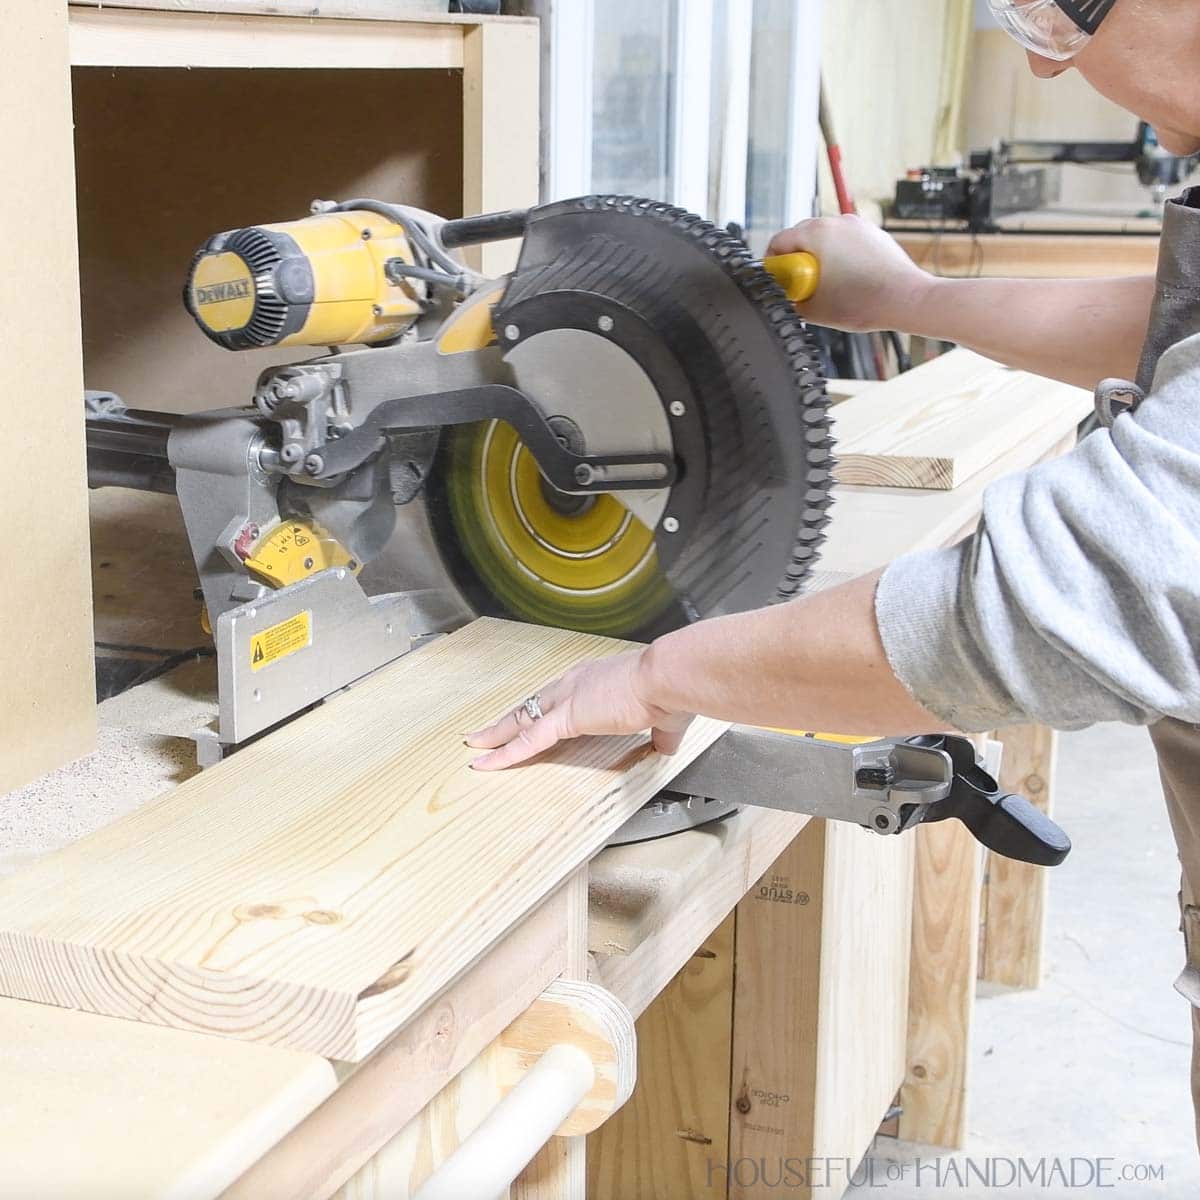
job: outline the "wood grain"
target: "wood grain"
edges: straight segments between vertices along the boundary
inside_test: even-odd
[[[323,1200],[377,1158],[363,1178],[373,1184],[386,1176],[385,1158],[398,1155],[407,1165],[406,1150],[389,1150],[389,1145],[461,1071],[467,1068],[567,967],[566,919],[570,908],[568,882],[507,935],[435,1001],[359,1065],[341,1068],[338,1090],[269,1150],[223,1194],[222,1200],[259,1200],[263,1197],[285,1196],[292,1200]],[[227,1041],[227,1052],[238,1052],[240,1045]],[[117,1031],[138,1027],[122,1022]]]
[[[588,1139],[588,1194],[595,1200],[637,1197],[641,1200],[725,1200],[723,1166],[728,1160],[728,1134],[732,1013],[734,918],[731,913],[707,938],[689,961],[638,1020],[638,1083],[630,1102]]]
[[[576,741],[521,769],[487,776],[471,771],[462,736],[579,659],[603,657],[625,647],[608,639],[485,619],[420,650],[117,823],[40,861],[0,885],[0,992],[17,997],[358,1060],[421,1009],[601,846],[606,838],[727,727],[707,719],[694,723],[679,754],[669,758],[653,753],[646,736]]]
[[[977,960],[981,850],[970,831],[957,820],[919,826],[915,833],[916,853],[909,1002],[908,1065],[901,1096],[900,1138],[950,1148],[962,1148],[966,1135],[970,1032],[973,1017]]]
[[[1010,987],[1033,989],[1041,984],[1047,881],[1047,869],[990,853],[986,855],[986,883],[982,897],[982,940],[979,965],[979,978]],[[1004,791],[1022,794],[1047,815],[1052,815],[1057,739],[1056,732],[1043,726],[1027,725],[1006,729],[998,733],[1004,748],[999,784]]]
[[[91,750],[96,735],[82,403],[75,186],[72,155],[70,84],[64,6],[35,0],[11,0],[0,7],[0,29],[5,61],[0,71],[0,145],[5,163],[19,164],[20,186],[0,190],[0,329],[4,330],[6,390],[21,403],[21,417],[8,432],[11,468],[0,479],[0,511],[4,512],[6,565],[0,595],[0,796]],[[53,472],[53,482],[33,482],[27,468]],[[37,196],[36,232],[31,231],[29,204]]]
[[[911,839],[878,836],[850,825],[813,820],[762,877],[737,909],[731,1128],[728,1166],[730,1200],[770,1200],[783,1186],[796,1197],[840,1196],[851,1172],[866,1151],[904,1076],[913,855]]]
[[[1063,414],[1075,419],[1092,405],[1083,390],[1004,367],[966,349],[956,349],[889,381],[871,386],[836,406],[833,417],[837,451],[836,477],[840,483],[918,489],[953,490]]]
[[[761,809],[747,809],[722,822],[653,842],[607,850],[592,863],[591,908],[591,948],[596,957],[598,978],[639,1017],[689,959],[709,934],[733,909],[753,883],[810,820],[807,816]]]

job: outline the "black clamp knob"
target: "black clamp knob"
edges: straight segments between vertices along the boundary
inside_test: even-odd
[[[954,773],[950,793],[946,798],[928,804],[921,818],[922,823],[955,818],[963,822],[979,842],[994,852],[1015,860],[1043,866],[1055,866],[1064,861],[1071,849],[1070,838],[1055,822],[1020,795],[1002,793],[995,779],[979,764],[974,745],[965,737],[954,735],[920,735],[906,740],[911,744],[943,751],[951,757]]]

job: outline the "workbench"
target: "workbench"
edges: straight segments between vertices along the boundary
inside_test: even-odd
[[[1089,208],[1051,206],[1035,212],[1010,214],[998,220],[999,232],[976,234],[953,222],[937,228],[926,222],[889,219],[885,226],[918,265],[939,276],[960,277],[1097,278],[1155,273],[1162,217],[1156,215],[1119,213],[1096,205]]]
[[[715,825],[664,839],[589,853],[590,860],[408,1025],[355,1067],[322,1056],[10,1000],[2,1001],[0,1195],[24,1196],[40,1184],[113,1178],[132,1196],[405,1197],[479,1117],[493,1091],[486,1050],[555,977],[591,978],[639,1017],[638,1087],[629,1103],[587,1140],[578,1138],[553,1141],[512,1194],[568,1198],[591,1197],[768,1196],[737,1164],[794,1155],[857,1163],[898,1096],[902,1136],[937,1144],[960,1144],[965,1131],[966,1049],[976,970],[982,860],[975,842],[953,821],[896,839],[768,810],[747,809]],[[48,848],[46,824],[84,834],[195,772],[186,735],[213,706],[211,662],[200,658],[101,705],[101,751],[8,798],[8,842],[23,860]],[[180,646],[194,640],[191,563],[174,499],[107,489],[93,495],[98,640],[117,643],[133,628]],[[900,551],[949,544],[973,525],[988,481],[1058,452],[1074,433],[1072,416],[1044,428],[953,491],[841,487],[817,586],[827,586],[878,566]],[[1007,886],[1003,920],[1014,922],[1013,899],[1030,893],[1029,880]],[[811,1192],[840,1195],[840,1180]],[[70,1136],[73,1155],[55,1153]],[[136,586],[153,572],[154,589]]]

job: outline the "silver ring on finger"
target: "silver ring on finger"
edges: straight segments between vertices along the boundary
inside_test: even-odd
[[[540,693],[535,693],[525,699],[522,703],[521,707],[527,715],[533,722],[542,719],[545,715],[541,703],[541,697]]]

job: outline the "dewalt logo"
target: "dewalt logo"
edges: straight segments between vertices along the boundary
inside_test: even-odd
[[[210,285],[197,287],[195,291],[196,303],[200,306],[222,303],[227,301],[244,299],[251,296],[251,282],[248,278],[218,282]]]

